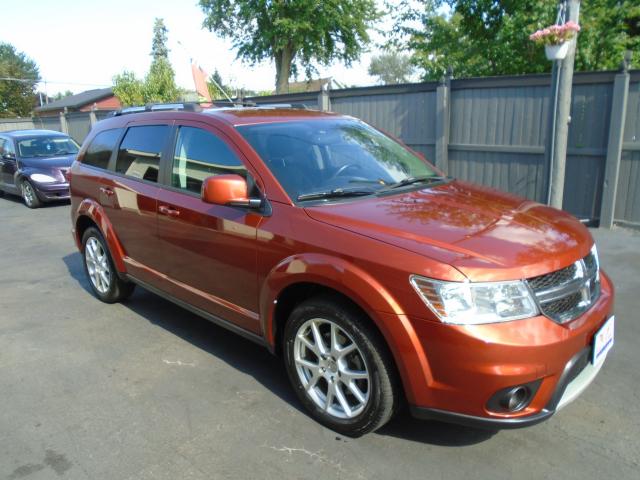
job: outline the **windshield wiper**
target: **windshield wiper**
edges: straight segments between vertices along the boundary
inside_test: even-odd
[[[331,190],[325,191],[313,192],[302,194],[297,197],[297,201],[307,200],[324,199],[344,197],[359,196],[370,195],[376,193],[376,190],[346,189],[339,188]]]
[[[450,177],[438,176],[428,175],[430,176],[424,176],[408,177],[396,183],[390,185],[382,191],[394,189],[410,185],[417,183],[430,182],[428,183],[440,182],[450,180]]]

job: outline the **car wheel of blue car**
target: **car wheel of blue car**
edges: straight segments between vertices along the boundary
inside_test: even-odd
[[[33,209],[41,206],[41,202],[37,195],[35,189],[28,180],[23,180],[21,184],[21,191],[22,197],[26,206]]]

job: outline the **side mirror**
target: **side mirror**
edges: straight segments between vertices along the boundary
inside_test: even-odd
[[[2,159],[7,160],[15,160],[16,158],[15,154],[13,153],[6,153],[2,154]]]
[[[201,196],[203,201],[212,204],[245,207],[255,209],[262,207],[262,199],[252,199],[248,197],[248,189],[246,180],[242,176],[235,174],[224,174],[206,178],[203,183]]]

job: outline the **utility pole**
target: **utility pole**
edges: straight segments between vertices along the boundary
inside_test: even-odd
[[[555,130],[552,134],[552,150],[550,160],[549,204],[556,208],[562,209],[565,177],[567,146],[572,90],[572,86],[577,39],[577,35],[570,42],[568,53],[564,60],[560,61],[557,70],[558,80],[557,107],[555,121]],[[579,18],[580,0],[568,0],[568,5],[566,20],[578,23]]]

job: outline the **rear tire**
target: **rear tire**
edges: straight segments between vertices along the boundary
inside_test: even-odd
[[[36,190],[31,183],[27,180],[22,180],[20,185],[21,195],[26,206],[32,209],[39,208],[42,204],[42,202],[38,196]]]
[[[94,227],[89,227],[82,236],[82,252],[84,269],[94,294],[97,298],[106,303],[113,303],[121,301],[129,297],[133,292],[135,288],[135,284],[126,281],[120,278],[116,270],[105,240],[100,231]]]
[[[349,304],[329,296],[319,296],[306,301],[294,308],[284,329],[283,348],[287,373],[296,393],[313,418],[330,429],[350,437],[357,437],[380,428],[391,419],[399,403],[399,382],[394,363],[382,338],[360,311]]]

